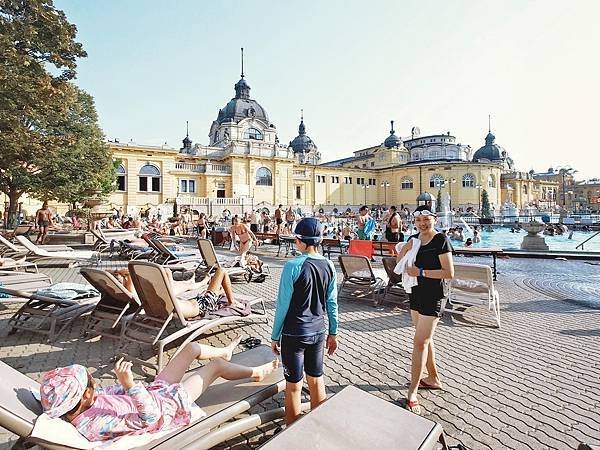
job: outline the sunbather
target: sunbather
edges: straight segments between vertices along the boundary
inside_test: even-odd
[[[235,300],[230,280],[226,271],[222,268],[218,268],[212,276],[205,291],[202,290],[206,285],[206,279],[200,282],[196,282],[193,276],[188,280],[174,281],[171,270],[167,271],[172,282],[171,286],[174,294],[178,296],[190,291],[198,290],[200,293],[197,297],[189,300],[178,300],[179,306],[182,311],[185,318],[193,318],[201,315],[208,311],[216,309],[217,303],[222,293],[226,296],[228,306],[244,310],[246,306],[241,304]],[[129,271],[125,268],[114,272],[115,277],[126,289],[135,294],[135,289]]]
[[[109,440],[126,435],[137,435],[182,427],[190,424],[192,403],[219,377],[229,380],[251,378],[255,381],[261,381],[278,367],[278,359],[258,367],[247,367],[230,362],[233,351],[239,342],[239,337],[226,347],[218,348],[193,342],[189,344],[167,364],[152,383],[145,386],[140,382],[134,382],[131,370],[132,363],[119,359],[115,365],[114,372],[120,384],[98,389],[95,381],[83,366],[77,364],[52,370],[44,374],[40,387],[41,401],[45,413],[54,418],[63,417],[74,425],[81,434],[91,441]],[[182,380],[185,373],[196,359],[201,360],[214,359],[201,368],[194,370],[190,376]]]
[[[44,201],[41,208],[36,213],[36,218],[35,222],[38,229],[39,227],[39,232],[38,236],[35,243],[44,244],[47,242],[48,229],[52,224],[52,213],[48,206],[48,202]]]

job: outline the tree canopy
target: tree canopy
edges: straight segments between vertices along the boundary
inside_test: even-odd
[[[114,178],[114,170],[109,152],[104,143],[92,97],[71,83],[75,76],[76,59],[87,56],[81,44],[76,41],[76,26],[68,22],[64,13],[54,7],[52,0],[3,0],[0,7],[0,189],[8,195],[13,216],[20,196],[26,193],[38,198],[72,202],[81,200],[85,192],[100,190],[108,192]]]

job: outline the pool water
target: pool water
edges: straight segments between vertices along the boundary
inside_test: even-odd
[[[480,232],[481,242],[473,244],[473,248],[482,247],[500,247],[504,249],[520,249],[524,236],[528,235],[523,229],[519,232],[511,233],[509,228],[494,228],[494,232],[489,232],[484,230]],[[568,239],[570,232],[564,234],[560,236],[550,236],[539,234],[545,238],[546,243],[551,251],[561,251],[578,252],[583,250],[574,248],[582,242],[594,235],[597,232],[573,231],[572,239]],[[600,252],[600,234],[584,244],[583,252]],[[464,242],[452,240],[452,245],[456,247],[464,247]],[[463,230],[465,239],[474,236],[466,230]]]

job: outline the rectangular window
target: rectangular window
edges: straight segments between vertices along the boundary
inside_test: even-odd
[[[373,162],[370,163],[371,167],[374,167],[375,163]]]
[[[302,196],[301,198],[301,186],[296,186],[296,198],[297,200],[301,200]]]
[[[153,177],[152,180],[152,192],[160,192],[160,178],[158,177]]]
[[[187,180],[180,180],[180,192],[183,193],[187,193],[188,191],[188,187]]]
[[[117,191],[126,191],[125,180],[125,175],[121,175],[117,176]]]
[[[188,192],[190,193],[194,193],[196,192],[195,185],[195,180],[189,180],[188,183]]]
[[[352,177],[345,177],[344,182],[346,184],[352,184]]]
[[[148,186],[147,181],[148,181],[147,177],[140,177],[139,180],[139,191],[143,192],[147,192],[148,190]]]

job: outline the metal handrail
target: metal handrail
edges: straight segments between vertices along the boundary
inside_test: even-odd
[[[589,238],[577,245],[575,249],[578,250],[580,246],[582,251],[583,249],[583,245],[595,237],[599,235],[600,235],[600,230],[593,235],[589,237]]]

